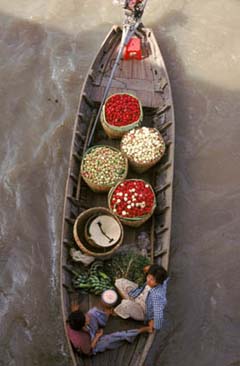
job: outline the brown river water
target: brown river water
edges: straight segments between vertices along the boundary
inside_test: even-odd
[[[72,131],[80,90],[91,61],[112,24],[121,24],[122,14],[120,7],[113,5],[111,0],[67,0],[18,0],[12,1],[0,0],[0,95],[1,117],[0,152],[0,216],[0,366],[70,366],[68,351],[62,325],[59,290],[59,259],[62,211]],[[174,96],[176,119],[176,143],[172,246],[166,315],[167,325],[157,338],[146,366],[240,366],[240,223],[240,65],[240,2],[236,0],[149,0],[143,20],[145,24],[154,30],[167,66]]]

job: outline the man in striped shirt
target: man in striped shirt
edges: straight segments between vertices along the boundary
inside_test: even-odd
[[[120,305],[115,308],[115,313],[120,316],[126,319],[126,318],[131,317],[137,320],[144,320],[147,325],[148,323],[149,333],[153,332],[154,329],[158,330],[162,327],[163,319],[163,311],[166,304],[167,271],[161,266],[154,264],[146,269],[147,276],[146,279],[146,283],[141,287],[137,287],[137,285],[125,279],[118,279],[115,284],[118,290],[123,294],[125,298]],[[130,286],[132,288],[129,292]]]

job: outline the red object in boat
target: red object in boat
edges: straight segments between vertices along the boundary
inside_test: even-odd
[[[130,39],[128,43],[125,47],[123,56],[124,60],[135,59],[140,60],[142,59],[141,42],[140,38],[134,37]]]
[[[108,124],[119,127],[126,126],[139,121],[141,114],[140,105],[138,100],[136,97],[126,94],[115,94],[110,96],[107,101],[105,105],[105,117]]]
[[[142,180],[127,179],[121,183],[116,186],[112,194],[110,202],[111,207],[117,215],[122,217],[129,218],[140,217],[148,214],[152,211],[155,204],[155,198],[154,193],[152,189],[149,184]]]

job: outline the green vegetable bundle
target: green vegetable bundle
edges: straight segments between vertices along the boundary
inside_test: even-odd
[[[104,264],[104,270],[107,275],[111,278],[114,283],[117,278],[125,278],[137,283],[137,284],[142,285],[145,281],[145,275],[143,271],[143,267],[150,264],[150,259],[137,253],[133,251],[129,251],[127,252],[120,252],[114,255],[111,259],[107,260]]]
[[[80,269],[81,270],[72,269],[71,272],[73,274],[72,283],[74,288],[91,293],[96,295],[100,295],[104,291],[108,289],[112,289],[113,287],[111,279],[103,270],[103,261],[94,261],[89,270],[84,271]]]

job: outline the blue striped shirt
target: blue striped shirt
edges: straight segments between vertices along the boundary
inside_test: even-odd
[[[151,288],[148,293],[146,300],[146,305],[145,322],[147,322],[151,320],[154,320],[154,329],[158,330],[162,327],[163,321],[163,312],[167,301],[166,298],[166,292],[168,279],[162,284],[160,284],[155,287]],[[129,294],[131,297],[136,298],[143,290],[145,288],[146,284],[143,285],[143,286],[130,291]]]

